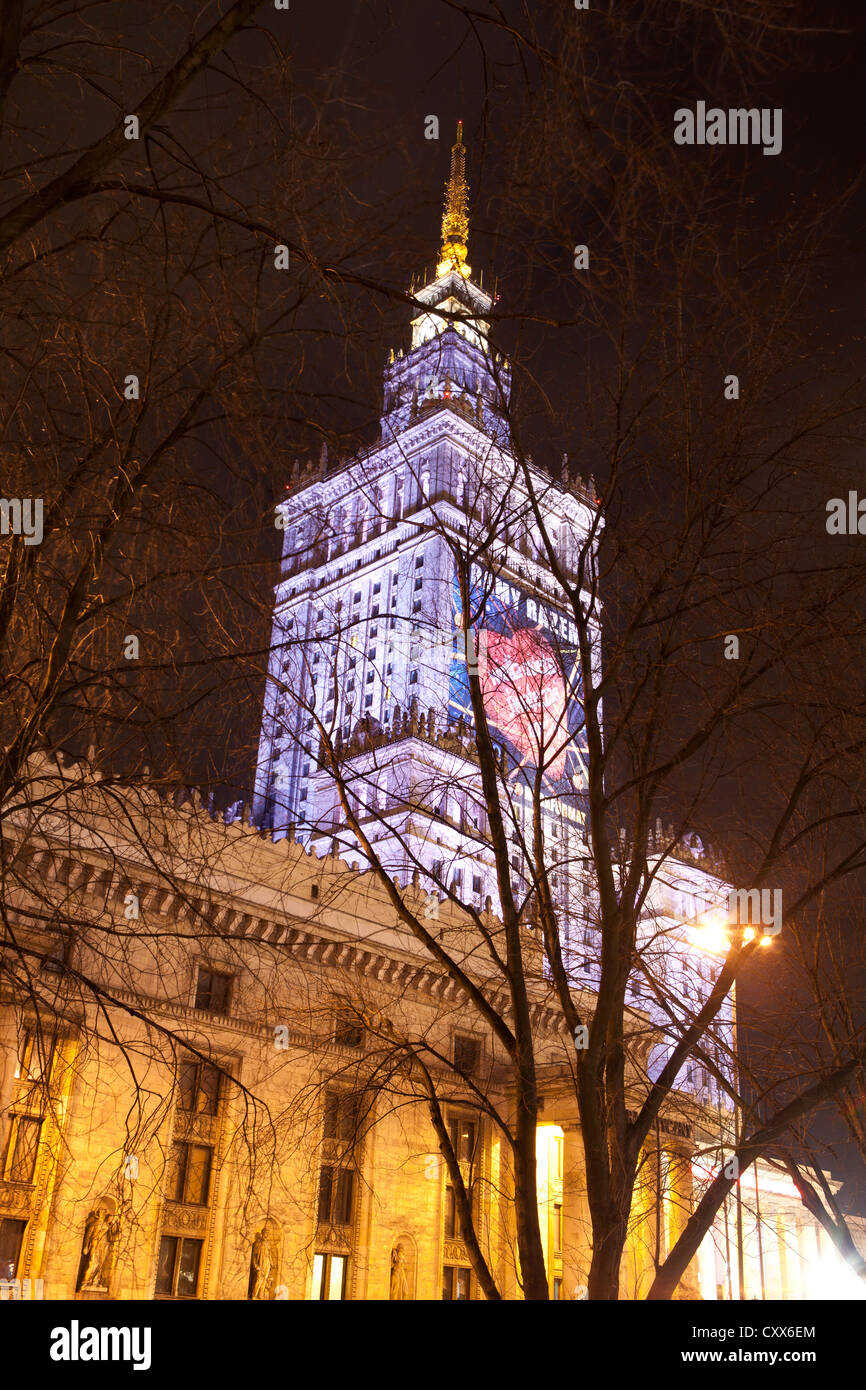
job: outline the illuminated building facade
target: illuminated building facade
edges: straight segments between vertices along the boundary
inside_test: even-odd
[[[31,768],[34,804],[64,809],[35,823],[24,808],[7,816],[12,914],[27,970],[1,994],[0,1278],[55,1298],[471,1300],[481,1296],[424,1096],[392,1059],[395,1036],[434,1055],[431,1073],[447,1094],[443,1115],[471,1195],[482,1249],[504,1298],[520,1297],[507,1146],[475,1102],[468,1075],[507,1116],[512,1105],[507,1059],[446,975],[402,925],[349,828],[321,754],[323,738],[336,750],[353,810],[415,912],[443,886],[453,894],[437,908],[453,957],[484,976],[468,903],[495,942],[500,924],[465,683],[454,556],[474,540],[495,546],[497,575],[483,607],[487,667],[531,672],[547,687],[549,652],[572,677],[574,636],[552,593],[522,469],[511,452],[506,416],[510,367],[488,347],[493,297],[470,279],[464,155],[459,131],[447,191],[437,275],[419,288],[410,349],[387,365],[380,441],[359,459],[294,478],[278,510],[284,541],[252,815],[213,817],[194,794],[169,805],[147,785],[104,788],[95,769],[53,757]],[[664,859],[637,943],[648,973],[635,969],[627,1002],[636,1045],[627,1080],[636,1105],[668,1054],[669,1040],[706,997],[722,958],[708,922],[728,892],[699,844],[677,848],[659,826],[650,853]],[[724,1007],[707,1066],[688,1063],[645,1151],[622,1268],[621,1296],[640,1299],[692,1210],[696,1186],[730,1146],[733,1119],[712,1069],[729,1072],[735,1049],[733,1007]],[[538,1201],[551,1296],[580,1298],[590,1262],[590,1225],[573,1075],[573,1045],[545,981],[537,932],[524,929],[543,1106],[537,1137]],[[589,1016],[600,956],[582,807],[583,771],[577,699],[547,705],[551,791],[545,810],[569,968]],[[786,1297],[810,1296],[813,1260],[829,1258],[814,1224],[777,1174],[765,1170],[743,1226],[748,1286]],[[533,489],[566,570],[599,520],[591,487],[530,468]],[[729,1202],[680,1285],[683,1297],[736,1297],[736,1243]],[[507,691],[488,678],[493,723],[509,768],[535,753]],[[517,840],[522,826],[520,776],[513,778]]]

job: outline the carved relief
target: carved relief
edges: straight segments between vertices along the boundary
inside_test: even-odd
[[[188,1206],[172,1203],[165,1203],[164,1229],[170,1232],[177,1229],[184,1230],[198,1230],[205,1229],[209,1215],[208,1207]]]
[[[4,1212],[13,1212],[19,1214],[29,1215],[33,1189],[31,1185],[24,1186],[3,1181],[0,1185],[0,1209]]]

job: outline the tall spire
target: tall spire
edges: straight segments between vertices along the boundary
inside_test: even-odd
[[[462,121],[458,121],[456,140],[452,147],[450,175],[445,188],[445,198],[442,225],[442,243],[437,274],[442,277],[452,269],[468,280],[472,270],[466,262],[468,235],[468,190],[465,167],[465,151],[462,138]]]

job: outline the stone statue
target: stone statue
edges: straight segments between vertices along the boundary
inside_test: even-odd
[[[121,1220],[118,1215],[106,1217],[103,1230],[103,1254],[100,1266],[99,1281],[104,1287],[109,1288],[114,1268],[116,1262],[121,1231]]]
[[[269,1298],[270,1292],[270,1280],[272,1265],[272,1260],[270,1244],[266,1232],[263,1227],[255,1237],[252,1248],[251,1265],[252,1286],[250,1296],[254,1300],[265,1300]]]
[[[405,1254],[402,1243],[398,1243],[391,1252],[390,1300],[405,1301],[410,1299],[410,1293]]]
[[[102,1210],[94,1209],[89,1212],[86,1220],[82,1251],[83,1266],[79,1282],[79,1289],[101,1283],[100,1275],[104,1256],[105,1234],[105,1216]]]

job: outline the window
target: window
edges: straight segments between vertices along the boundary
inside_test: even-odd
[[[562,1249],[562,1204],[556,1203],[553,1208],[553,1248],[555,1256],[560,1254]]]
[[[477,1069],[480,1052],[480,1044],[478,1039],[470,1036],[457,1035],[454,1039],[454,1062],[455,1068],[467,1074],[471,1074]]]
[[[449,1183],[445,1190],[445,1237],[452,1239],[462,1239],[462,1230],[456,1202],[456,1195],[453,1187]]]
[[[410,672],[409,683],[412,684],[417,683],[418,679],[418,670],[414,670]]]
[[[171,1236],[163,1236],[160,1243],[155,1290],[157,1295],[181,1298],[195,1298],[197,1293],[202,1241]]]
[[[25,1029],[21,1034],[18,1051],[18,1059],[14,1074],[16,1080],[26,1080],[38,1082],[49,1077],[55,1044],[54,1034],[47,1036],[43,1033]]]
[[[48,973],[62,975],[68,963],[71,945],[71,938],[67,935],[62,935],[58,941],[42,958],[41,969]]]
[[[25,1229],[27,1224],[25,1220],[4,1218],[0,1222],[0,1280],[12,1280],[18,1277],[20,1254]]]
[[[179,1099],[179,1109],[191,1113],[213,1115],[217,1115],[221,1079],[219,1070],[210,1064],[189,1059],[183,1059],[180,1064],[178,1079]]]
[[[459,1162],[472,1161],[476,1146],[477,1127],[475,1121],[464,1117],[456,1116],[451,1118],[449,1125],[450,1139],[457,1158]]]
[[[373,595],[378,594],[381,590],[381,584],[382,583],[378,582],[373,585]]]
[[[356,604],[360,603],[361,597],[361,591],[355,591],[353,595],[352,603]]]
[[[369,660],[375,660],[377,655],[377,650],[375,646],[368,649],[367,656]]]
[[[377,637],[378,633],[378,627],[379,626],[375,625],[370,628],[369,635],[370,639]]]
[[[562,1278],[554,1278],[553,1283],[553,1301],[560,1301],[562,1297],[561,1291],[562,1289]]]
[[[415,591],[419,591],[423,589],[423,577],[419,577],[415,579],[414,588]]]
[[[27,1116],[13,1116],[7,1158],[6,1177],[9,1182],[29,1183],[33,1181],[42,1120]]]
[[[338,1046],[360,1047],[363,1039],[363,1028],[353,1017],[346,1017],[338,1019],[335,1026],[334,1041]]]
[[[375,676],[375,672],[372,671],[367,674],[365,683],[368,685],[373,683]]]
[[[317,1218],[319,1223],[330,1225],[351,1225],[353,1210],[355,1173],[352,1169],[330,1165],[323,1165],[321,1170],[318,1201]]]
[[[417,613],[421,611],[422,605],[421,601],[419,600],[413,603],[412,613]]]
[[[444,1266],[443,1271],[443,1288],[442,1297],[444,1301],[467,1301],[471,1299],[471,1270],[467,1268]]]
[[[365,697],[364,706],[366,708],[371,708],[373,701],[373,696],[369,695]]]
[[[417,569],[422,567],[424,563],[424,556],[422,555],[415,558],[415,568]]]
[[[172,1144],[168,1193],[170,1200],[186,1204],[204,1206],[208,1201],[213,1151],[209,1146],[177,1142]]]
[[[317,1253],[314,1257],[312,1298],[315,1300],[342,1301],[346,1300],[347,1274],[348,1260],[346,1256]]]
[[[208,970],[200,967],[198,972],[195,1003],[196,1008],[224,1015],[228,1013],[231,979],[229,975]]]
[[[379,606],[380,605],[376,604],[372,606],[371,612],[371,616],[375,617],[379,615]]]
[[[480,895],[482,890],[482,879],[480,875],[473,875],[472,883],[473,893]]]
[[[353,1092],[329,1091],[325,1094],[323,1138],[345,1141],[354,1139],[358,1127],[360,1108],[360,1096]]]

